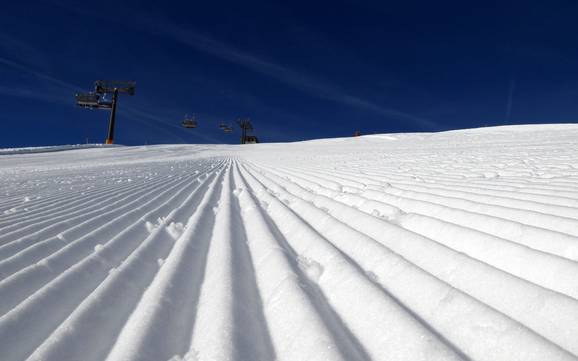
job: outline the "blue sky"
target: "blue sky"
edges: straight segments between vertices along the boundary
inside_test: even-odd
[[[370,133],[430,131],[505,124],[578,122],[578,2],[574,1],[290,1],[109,1],[87,2],[56,0],[4,3],[0,18],[0,121],[3,127],[0,147],[102,142],[106,134],[109,113],[76,108],[73,97],[76,91],[89,91],[97,78],[137,80],[137,95],[120,98],[116,142],[128,145],[150,143],[237,143],[239,133],[225,134],[216,127],[221,120],[231,123],[238,117],[251,117],[258,136],[264,141],[284,141],[352,135],[355,130]],[[189,131],[178,126],[185,114],[197,114],[199,128]]]

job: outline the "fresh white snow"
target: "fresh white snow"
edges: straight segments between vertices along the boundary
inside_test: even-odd
[[[377,360],[469,360],[508,361],[578,360],[578,124],[493,127],[437,133],[386,134],[290,143],[247,145],[167,145],[132,147],[65,147],[0,150],[0,360],[74,361]]]

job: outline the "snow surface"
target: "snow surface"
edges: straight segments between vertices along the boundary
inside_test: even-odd
[[[41,153],[61,151],[82,149],[97,148],[114,147],[118,147],[120,145],[94,144],[79,144],[75,145],[48,146],[38,147],[11,148],[0,148],[0,155],[22,154],[37,153]]]
[[[176,145],[101,148],[33,153],[21,149],[0,157],[0,360],[86,361],[97,360],[203,361],[224,360],[468,360],[578,360],[578,124],[500,127],[436,133],[390,134],[289,143],[238,146]]]

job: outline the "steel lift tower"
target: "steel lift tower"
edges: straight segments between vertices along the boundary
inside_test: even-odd
[[[79,93],[75,95],[77,105],[84,108],[93,109],[110,109],[111,112],[107,137],[104,144],[113,144],[114,140],[115,119],[117,102],[119,93],[125,93],[131,96],[135,94],[136,81],[115,81],[97,80],[95,83],[95,89],[93,92],[83,93]],[[112,99],[107,101],[106,97],[107,94],[112,94]]]
[[[258,143],[258,139],[256,136],[247,134],[254,130],[249,118],[244,118],[246,119],[239,119],[236,121],[239,126],[241,130],[241,136],[240,143],[243,144],[251,144]]]

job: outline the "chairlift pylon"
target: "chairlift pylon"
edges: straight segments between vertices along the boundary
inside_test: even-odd
[[[251,123],[249,118],[241,118],[236,121],[239,126],[241,130],[241,134],[240,143],[242,144],[246,144],[250,143],[254,144],[259,142],[257,137],[253,135],[249,135],[250,132],[253,132],[254,129]]]
[[[113,144],[114,140],[115,119],[118,93],[124,93],[131,96],[135,94],[136,81],[117,81],[97,80],[95,83],[95,88],[93,92],[75,94],[76,104],[82,108],[95,109],[111,109],[107,138],[105,140],[105,144]],[[112,94],[112,100],[105,99],[107,94]]]

